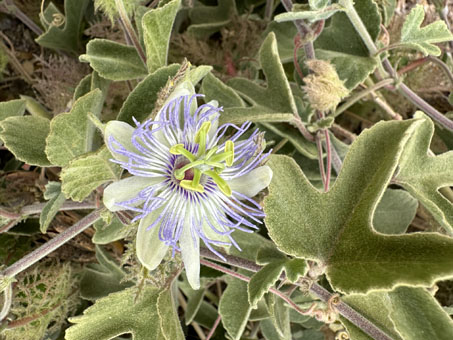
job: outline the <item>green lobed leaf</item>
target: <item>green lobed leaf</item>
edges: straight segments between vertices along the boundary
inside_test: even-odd
[[[191,24],[188,28],[188,32],[189,32],[197,37],[202,38],[218,31],[223,27],[230,23],[233,16],[237,14],[236,4],[234,0],[218,0],[218,6],[208,6],[197,3],[189,12],[189,16]]]
[[[203,80],[200,92],[204,94],[206,102],[213,100],[217,100],[221,106],[225,108],[234,107],[246,107],[244,102],[234,89],[224,83],[210,72]]]
[[[281,22],[301,20],[306,20],[313,23],[320,20],[324,20],[329,18],[338,12],[344,11],[344,7],[338,4],[332,4],[332,5],[317,9],[313,10],[308,10],[305,6],[301,7],[294,4],[292,12],[283,13],[275,16],[274,20],[277,22]]]
[[[65,0],[65,14],[64,27],[61,28],[51,24],[48,28],[46,32],[39,36],[36,40],[37,43],[44,47],[55,49],[59,49],[77,54],[81,50],[82,46],[80,39],[82,32],[82,20],[89,3],[89,0],[79,0],[77,1]],[[53,20],[48,18],[48,22]]]
[[[225,109],[224,114],[220,116],[221,123],[226,122],[240,123],[245,121],[262,122],[276,122],[289,121],[293,118],[293,114],[297,112],[297,107],[282,65],[279,58],[275,34],[271,32],[264,41],[260,49],[259,56],[260,63],[267,81],[267,86],[263,87],[245,78],[233,78],[227,84],[240,94],[241,97],[251,104],[251,107],[232,107]]]
[[[95,301],[98,299],[105,297],[111,293],[117,292],[127,288],[133,285],[131,282],[122,283],[121,281],[124,277],[125,273],[121,268],[107,252],[103,248],[96,245],[96,258],[99,263],[90,264],[84,268],[80,285],[80,293],[82,298],[88,300]]]
[[[48,119],[38,116],[17,116],[15,117],[10,117],[0,122],[0,137],[3,141],[6,148],[12,152],[16,158],[28,164],[46,167],[51,165],[45,152],[46,140],[50,130],[50,122]]]
[[[65,340],[108,340],[123,334],[132,334],[133,340],[163,340],[164,336],[160,325],[160,321],[158,309],[158,299],[161,291],[157,288],[149,286],[145,286],[142,290],[141,295],[136,303],[135,300],[137,292],[135,288],[129,288],[109,295],[96,301],[94,305],[84,310],[83,315],[70,318],[70,322],[76,324],[66,330]]]
[[[335,15],[331,18],[330,23],[316,40],[314,44],[316,49],[320,49],[338,52],[363,57],[369,57],[369,52],[361,38],[356,31],[345,13],[341,12]],[[381,20],[378,8],[376,4],[373,0],[363,0],[359,1],[355,1],[354,6],[372,39],[376,40],[379,34]]]
[[[79,60],[87,63],[104,78],[116,81],[135,79],[145,77],[148,73],[145,65],[134,47],[121,44],[113,41],[102,39],[93,39],[88,42],[87,47],[86,54],[80,55]]]
[[[65,197],[61,190],[61,182],[50,182],[45,186],[46,190],[44,193],[44,198],[48,201],[44,207],[39,218],[40,226],[41,233],[46,233],[48,227],[55,216],[65,201]]]
[[[285,301],[272,294],[268,294],[266,297],[268,309],[271,316],[270,319],[280,337],[286,340],[291,340],[290,317],[289,310],[290,310],[287,306]]]
[[[448,340],[453,338],[453,322],[449,316],[430,293],[424,289],[411,287],[398,287],[390,292],[377,292],[365,295],[352,295],[343,297],[344,301],[360,312],[396,340],[400,339],[409,340],[422,340],[429,339]],[[358,328],[342,318],[341,318],[351,335],[351,339],[364,340],[372,339]]]
[[[12,100],[4,102],[0,102],[0,121],[2,121],[7,118],[9,117],[18,116],[23,116],[25,112],[26,104],[25,100],[21,99],[14,99],[16,100]]]
[[[179,68],[179,64],[173,64],[161,68],[149,75],[139,83],[129,95],[121,108],[117,118],[117,120],[124,121],[130,124],[133,124],[133,117],[139,121],[145,120],[152,112],[159,92],[165,85],[170,77],[175,75]]]
[[[233,340],[239,340],[243,333],[247,324],[252,308],[248,302],[247,287],[247,283],[234,278],[228,277],[226,280],[228,284],[220,299],[219,307],[218,311],[221,316],[222,323],[225,329]]]
[[[398,189],[387,189],[376,208],[373,218],[373,226],[376,231],[385,234],[404,234],[414,218],[415,217],[418,205],[418,201],[406,191]]]
[[[173,301],[171,289],[166,289],[161,291],[158,298],[157,305],[160,322],[160,326],[162,331],[163,339],[170,340],[184,340],[185,338],[184,334],[181,327],[174,301]]]
[[[438,191],[441,187],[453,186],[453,173],[451,170],[453,166],[453,150],[437,156],[432,156],[428,154],[431,141],[434,131],[434,125],[430,118],[418,111],[414,116],[421,120],[422,123],[410,140],[401,158],[399,165],[400,169],[395,178],[395,182],[402,186],[423,204],[437,221],[449,232],[453,232],[453,204]]]
[[[269,234],[281,251],[294,256],[319,261],[326,267],[326,275],[333,288],[338,291],[350,293],[355,292],[365,293],[373,289],[390,289],[394,286],[404,284],[428,286],[437,280],[453,275],[453,240],[436,233],[419,233],[395,236],[377,234],[372,228],[371,222],[376,206],[395,170],[403,148],[416,129],[422,128],[423,119],[402,121],[380,122],[370,129],[363,132],[352,145],[344,161],[342,169],[330,191],[326,193],[321,193],[312,187],[293,159],[283,156],[273,156],[268,163],[273,170],[274,176],[269,189],[270,193],[264,200],[265,220]]]
[[[151,10],[143,16],[142,21],[145,50],[146,48],[147,65],[149,73],[153,73],[161,67],[167,65],[167,59],[170,37],[175,18],[181,3],[181,0],[173,0],[161,7]]]
[[[53,165],[66,166],[73,159],[87,152],[91,151],[94,132],[95,128],[88,117],[88,113],[99,116],[103,103],[103,95],[101,90],[95,89],[77,100],[69,113],[63,113],[55,117],[50,124],[50,132],[46,140],[46,154]]]
[[[112,181],[119,180],[122,170],[120,166],[110,161],[111,155],[109,150],[105,146],[95,152],[87,154],[73,160],[66,166],[62,170],[61,174],[62,186],[62,190],[67,198],[70,198],[76,201],[82,201],[94,190],[99,186],[107,182]]]
[[[422,28],[420,27],[423,22],[425,15],[424,9],[422,5],[417,5],[411,10],[404,23],[401,32],[400,44],[419,50],[426,55],[440,56],[441,52],[440,48],[434,45],[434,44],[453,40],[453,35],[448,28],[444,21],[438,20]]]

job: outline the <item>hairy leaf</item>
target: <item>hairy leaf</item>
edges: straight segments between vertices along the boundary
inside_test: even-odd
[[[148,12],[143,16],[142,21],[145,48],[146,48],[147,65],[149,73],[153,73],[161,67],[167,65],[167,60],[168,50],[171,32],[175,18],[181,3],[181,0],[173,0],[162,7],[154,9]]]
[[[9,117],[17,116],[21,116],[25,113],[26,103],[24,99],[14,99],[16,100],[12,100],[4,102],[0,102],[0,121],[1,121]]]
[[[44,193],[44,198],[48,201],[41,213],[39,220],[41,233],[46,233],[49,225],[63,204],[65,200],[65,196],[61,191],[61,182],[49,182],[46,186],[46,190]]]
[[[336,4],[332,4],[332,5],[318,9],[312,10],[307,10],[305,5],[302,9],[300,6],[294,5],[292,12],[283,13],[275,16],[274,20],[277,22],[281,22],[301,20],[306,20],[310,22],[315,22],[320,20],[324,20],[329,18],[336,13],[344,10],[343,6]]]
[[[61,175],[62,185],[62,190],[68,199],[70,198],[76,201],[82,201],[94,190],[99,186],[109,181],[119,180],[120,175],[122,170],[120,166],[110,161],[111,155],[109,150],[105,146],[94,153],[87,154],[75,159],[62,169]]]
[[[92,238],[93,243],[103,245],[122,239],[130,232],[128,226],[123,225],[119,219],[114,215],[112,215],[109,221],[101,220],[97,221],[93,226],[95,230],[95,233]]]
[[[76,54],[81,50],[82,46],[80,39],[82,32],[82,20],[90,0],[79,0],[77,1],[65,0],[65,14],[63,27],[58,27],[52,23],[47,29],[48,30],[36,39],[37,43],[44,47],[55,49],[59,49]],[[51,15],[47,16],[46,21],[52,21],[53,19]],[[53,6],[52,12],[56,10],[56,6]]]
[[[182,330],[175,305],[173,301],[171,289],[166,289],[161,291],[158,298],[157,305],[160,323],[160,326],[162,331],[163,339],[168,340],[184,340],[185,338],[184,334]]]
[[[400,169],[395,178],[395,182],[402,186],[423,204],[430,212],[435,219],[449,232],[453,232],[453,204],[438,191],[441,187],[453,186],[453,150],[437,156],[429,155],[429,148],[434,131],[434,124],[427,116],[418,111],[415,115],[422,123],[411,138],[401,158],[399,165]]]
[[[326,268],[327,277],[334,289],[349,293],[356,292],[365,293],[372,289],[390,289],[397,285],[405,284],[430,285],[436,280],[453,275],[453,239],[434,233],[421,233],[393,236],[377,234],[372,228],[371,221],[377,204],[392,176],[403,148],[416,128],[421,128],[423,120],[418,119],[399,122],[380,122],[371,129],[364,131],[352,145],[344,161],[343,167],[335,183],[329,192],[321,193],[311,186],[309,182],[293,160],[284,156],[274,156],[268,163],[273,170],[274,176],[269,189],[271,194],[265,199],[266,225],[272,238],[280,250],[293,256],[320,261]]]
[[[101,90],[97,89],[90,92],[77,100],[69,113],[63,113],[54,118],[50,124],[50,133],[46,140],[46,152],[53,165],[65,166],[74,158],[90,151],[91,151],[94,132],[95,128],[88,117],[88,113],[99,116],[103,103],[103,96]]]
[[[133,285],[131,282],[121,283],[121,281],[124,277],[125,273],[121,268],[114,260],[102,247],[96,246],[96,258],[99,263],[90,264],[84,268],[80,286],[80,292],[83,299],[94,301],[110,294],[124,289]]]
[[[0,122],[0,137],[3,141],[6,148],[12,152],[16,158],[31,165],[36,165],[45,167],[51,165],[45,152],[46,143],[46,139],[49,133],[50,127],[50,121],[45,118],[37,116],[18,116],[14,117],[10,117]]]
[[[453,35],[448,28],[444,21],[440,20],[434,22],[422,28],[420,27],[423,22],[425,15],[425,13],[422,5],[416,5],[411,11],[407,17],[402,27],[400,43],[407,46],[418,50],[427,55],[439,56],[441,54],[441,50],[433,44],[453,40]]]
[[[90,66],[104,78],[116,81],[128,80],[145,77],[148,73],[145,65],[134,47],[121,44],[113,41],[102,39],[92,39],[87,45],[87,52],[79,57],[80,61],[90,63]]]
[[[234,107],[246,107],[244,102],[234,89],[224,83],[216,77],[211,73],[208,73],[203,80],[201,87],[201,91],[205,96],[205,100],[208,102],[212,100],[217,100],[221,106],[225,108]]]
[[[224,327],[233,340],[239,340],[246,327],[252,308],[248,302],[247,287],[247,283],[234,278],[227,277],[227,282],[228,284],[220,299],[219,309],[218,311],[222,318],[221,320]]]
[[[145,286],[142,290],[141,294],[136,303],[135,301],[137,290],[133,288],[126,289],[109,295],[96,301],[94,305],[84,310],[83,315],[71,318],[70,322],[75,323],[75,325],[66,330],[65,340],[107,340],[112,339],[119,335],[126,334],[132,334],[134,340],[158,340],[165,339],[161,328],[158,307],[158,301],[160,290],[151,286]]]
[[[218,6],[207,6],[198,4],[189,11],[189,17],[191,21],[191,25],[187,28],[189,32],[197,37],[204,37],[214,33],[231,22],[231,18],[237,13],[235,1],[233,0],[218,0]]]
[[[245,78],[235,78],[226,83],[239,93],[247,102],[251,103],[252,107],[231,107],[226,109],[224,113],[219,119],[223,122],[230,122],[239,123],[247,121],[261,122],[290,121],[297,110],[296,105],[291,90],[278,54],[276,38],[274,33],[269,33],[262,45],[259,54],[260,63],[267,81],[267,86],[263,87]]]
[[[352,295],[344,297],[344,301],[360,312],[378,326],[389,335],[396,340],[400,339],[415,340],[435,339],[446,340],[453,338],[453,323],[450,317],[445,312],[433,296],[424,289],[420,288],[406,287],[398,287],[390,292],[377,292],[365,295]],[[345,325],[350,333],[352,339],[365,340],[371,339],[358,328],[342,318],[342,321]]]

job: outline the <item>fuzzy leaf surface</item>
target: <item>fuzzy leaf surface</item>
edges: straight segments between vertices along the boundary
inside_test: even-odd
[[[45,118],[37,116],[16,116],[14,117],[10,117],[0,122],[0,137],[3,141],[6,148],[12,152],[16,158],[28,164],[46,167],[47,166],[52,166],[45,153],[46,139],[50,130],[50,121]]]
[[[129,95],[123,104],[116,120],[124,121],[130,124],[133,124],[133,117],[139,121],[145,120],[152,112],[155,106],[155,104],[159,92],[165,85],[170,77],[173,77],[179,69],[179,65],[173,64],[161,68],[149,75],[139,83]]]
[[[39,220],[41,233],[46,233],[49,225],[59,210],[59,209],[63,204],[65,200],[65,196],[61,191],[61,182],[49,182],[46,186],[46,190],[44,194],[44,198],[48,200],[47,204],[46,204],[41,213]]]
[[[274,176],[269,189],[270,193],[264,200],[265,219],[269,234],[280,250],[290,255],[319,261],[326,266],[326,275],[334,289],[349,293],[357,292],[365,293],[373,289],[390,289],[397,285],[406,284],[427,286],[440,279],[453,275],[453,239],[434,233],[419,233],[395,236],[377,234],[373,229],[371,222],[377,204],[392,177],[403,149],[416,128],[421,126],[422,120],[417,119],[401,122],[380,122],[370,129],[363,132],[352,145],[346,157],[341,171],[330,191],[322,194],[311,185],[293,159],[283,156],[274,156],[268,163],[273,170]]]
[[[55,49],[59,49],[76,54],[79,52],[82,47],[80,39],[82,32],[82,20],[89,3],[89,0],[79,0],[77,1],[65,0],[64,5],[65,10],[64,27],[61,28],[51,24],[48,28],[46,32],[39,36],[36,40],[37,43],[44,47]],[[49,19],[52,21],[53,17]],[[47,21],[49,21],[48,17]]]
[[[95,233],[92,238],[93,243],[103,245],[122,239],[128,234],[129,230],[127,226],[123,225],[116,215],[112,214],[109,221],[106,221],[102,219],[97,221],[93,226],[95,230]]]
[[[303,10],[298,7],[300,6],[294,5],[292,12],[283,13],[275,16],[274,20],[277,22],[281,22],[301,20],[306,20],[310,22],[315,22],[320,20],[324,20],[329,18],[336,13],[344,10],[343,6],[336,4],[332,4],[332,5],[325,7],[313,10]]]
[[[409,340],[418,340],[431,339],[448,340],[453,338],[453,323],[450,317],[442,308],[433,296],[429,292],[422,288],[404,287],[398,287],[394,290],[389,292],[376,292],[365,295],[352,295],[344,297],[344,301],[360,312],[377,325],[389,335],[396,340],[402,339]],[[365,334],[359,329],[348,321],[340,318],[350,333],[352,339],[363,340],[368,340],[372,338]]]
[[[422,120],[422,124],[411,138],[400,160],[400,170],[395,179],[396,183],[402,186],[423,204],[437,221],[449,232],[453,232],[453,204],[438,191],[441,187],[453,186],[453,150],[437,156],[428,155],[430,145],[434,132],[434,125],[430,118],[418,111],[415,116]]]
[[[453,40],[453,35],[448,28],[444,21],[438,20],[422,28],[420,27],[423,22],[425,16],[425,12],[422,5],[416,5],[411,11],[407,17],[402,27],[400,43],[407,46],[418,50],[427,55],[439,56],[441,53],[441,49],[434,44]]]
[[[199,38],[205,37],[217,31],[231,22],[231,18],[237,13],[235,1],[233,0],[218,0],[218,6],[208,6],[200,4],[195,5],[189,12],[189,16],[191,23],[187,31]]]
[[[154,287],[145,286],[137,302],[135,304],[136,289],[132,288],[127,289],[109,295],[96,301],[94,305],[84,310],[83,315],[70,318],[70,322],[76,324],[66,330],[65,340],[108,340],[123,334],[132,334],[133,340],[158,340],[165,339],[161,328],[158,307],[158,301],[160,290]]]
[[[251,107],[231,107],[226,109],[224,113],[220,118],[221,122],[226,122],[241,123],[246,121],[263,122],[277,122],[290,121],[293,117],[293,113],[297,112],[295,101],[291,91],[290,86],[279,58],[275,34],[271,32],[264,41],[260,49],[259,58],[262,69],[267,81],[267,86],[263,87],[245,78],[235,78],[230,80],[227,84],[240,94],[239,95],[251,104]]]
[[[168,340],[184,340],[185,338],[184,334],[182,330],[175,305],[173,301],[171,289],[166,289],[160,292],[157,303],[158,313],[160,322],[160,326],[162,331],[163,339]]]
[[[100,185],[109,181],[119,180],[122,170],[120,166],[110,161],[111,155],[110,151],[105,146],[95,152],[85,155],[75,159],[62,169],[61,175],[62,185],[62,190],[67,198],[70,198],[76,201],[82,201],[94,190]]]
[[[143,32],[144,36],[144,43],[146,51],[147,65],[149,73],[153,73],[161,67],[167,65],[167,59],[170,37],[175,18],[181,3],[181,0],[173,0],[162,7],[151,10],[144,15],[142,19]]]
[[[62,166],[66,166],[70,161],[79,156],[90,151],[92,146],[93,136],[95,131],[95,127],[88,118],[88,113],[99,116],[103,103],[103,95],[101,90],[96,89],[81,97],[75,102],[70,112],[60,114],[51,121],[50,126],[50,133],[46,140],[46,152],[53,165]]]
[[[229,86],[224,83],[218,78],[209,72],[203,80],[201,87],[201,91],[205,96],[206,103],[212,100],[217,100],[221,106],[225,108],[234,107],[245,107],[245,103],[235,90]]]
[[[0,102],[0,121],[1,121],[9,117],[17,116],[21,116],[25,113],[26,103],[24,99],[14,99],[16,100],[12,100],[4,102]]]
[[[116,81],[120,81],[146,77],[148,73],[146,67],[134,47],[125,45],[112,41],[104,39],[94,39],[89,41],[86,47],[87,48],[86,53],[79,57],[80,61],[90,63],[90,66],[104,78]]]

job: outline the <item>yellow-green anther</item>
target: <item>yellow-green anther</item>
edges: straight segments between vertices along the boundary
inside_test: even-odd
[[[218,154],[215,155],[209,159],[209,161],[214,162],[220,162],[226,160],[227,160],[226,162],[228,166],[231,166],[231,164],[228,164],[228,159],[232,159],[230,158],[234,157],[234,152],[228,151],[230,152],[225,152]]]
[[[208,121],[206,123],[205,121],[197,132],[195,136],[195,143],[199,144],[197,155],[200,156],[204,154],[206,150],[206,145],[207,135],[211,127],[211,123],[212,122]]]
[[[200,184],[195,185],[192,180],[182,180],[179,185],[185,189],[194,191],[202,193],[204,192],[204,187]]]
[[[183,144],[176,144],[169,149],[170,153],[176,155],[182,155],[187,158],[190,162],[194,162],[196,159],[195,155],[194,155],[189,151],[185,149]]]
[[[227,157],[225,161],[227,165],[228,166],[232,166],[234,162],[234,142],[230,140],[227,140],[225,144],[225,154],[231,153],[231,156]]]
[[[187,164],[181,168],[176,170],[174,173],[176,179],[181,180],[183,179],[185,175],[183,174],[188,170],[199,165],[201,165],[205,162],[203,160],[199,160],[197,161],[192,162],[188,164]]]
[[[204,174],[212,178],[219,188],[225,195],[230,196],[232,195],[232,191],[231,189],[224,179],[220,177],[218,173],[214,171],[210,170],[206,171],[205,170]]]

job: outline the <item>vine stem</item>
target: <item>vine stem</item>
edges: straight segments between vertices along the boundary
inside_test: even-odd
[[[7,277],[11,278],[34,264],[52,252],[89,227],[94,223],[101,218],[101,208],[89,214],[67,229],[55,237],[8,267],[0,273],[0,277]]]
[[[340,300],[335,306],[336,310],[345,318],[376,340],[393,340],[388,335],[358,312],[344,302]],[[201,246],[200,251],[201,256],[239,268],[245,269],[255,273],[263,267],[251,261],[232,255],[221,253],[225,257],[225,261],[219,258],[207,249]],[[329,303],[335,295],[329,292],[317,283],[313,283],[310,287],[310,292],[312,293],[324,302]],[[247,282],[251,279],[247,277],[229,269],[206,260],[200,259],[201,263],[210,267]],[[287,296],[277,290],[273,289],[272,293],[276,291],[283,295],[286,299],[290,299]],[[283,274],[280,279],[286,279]],[[295,285],[302,286],[300,284]]]
[[[447,129],[453,132],[453,121],[450,120],[419,96],[407,86],[401,82],[397,88],[405,97],[438,123]],[[371,55],[375,55],[378,51],[374,42],[354,7],[352,0],[340,0],[339,3],[346,8],[346,14],[357,32],[360,36],[367,47]],[[396,71],[395,71],[387,58],[382,60],[382,65],[385,71],[389,73],[396,81],[398,78]]]
[[[119,14],[120,21],[124,29],[126,34],[136,49],[145,66],[147,65],[146,56],[141,46],[136,34],[128,17],[126,10],[124,6],[123,0],[114,0]]]
[[[43,30],[37,25],[26,15],[16,6],[13,0],[4,0],[2,5],[1,3],[0,6],[0,11],[9,14],[13,15],[29,28],[32,31],[37,35],[39,36],[39,35],[43,34]]]

